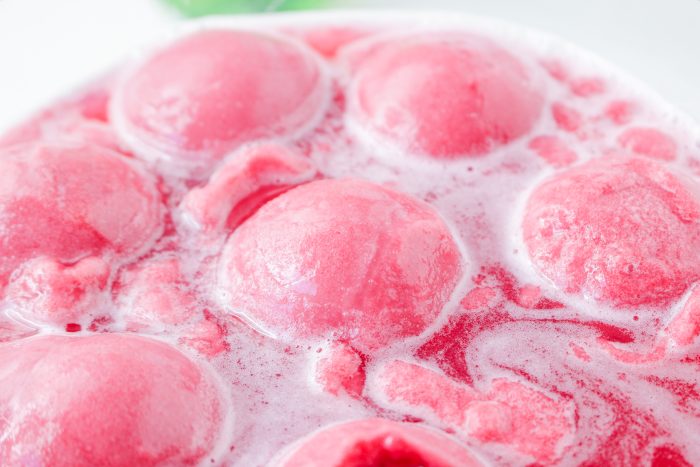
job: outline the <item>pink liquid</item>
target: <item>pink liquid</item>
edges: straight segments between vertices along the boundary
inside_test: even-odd
[[[3,293],[0,340],[0,465],[338,465],[346,466],[559,465],[693,465],[700,462],[700,288],[700,140],[695,126],[609,67],[554,39],[487,21],[433,16],[434,22],[412,16],[376,20],[359,15],[235,20],[207,23],[160,45],[115,73],[42,112],[0,139],[0,231],[0,284]]]

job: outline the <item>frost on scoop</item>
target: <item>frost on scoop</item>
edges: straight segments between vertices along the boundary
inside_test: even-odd
[[[268,202],[231,235],[220,257],[218,282],[229,311],[245,315],[263,328],[279,336],[288,338],[333,337],[345,340],[360,350],[375,349],[399,339],[420,334],[436,319],[449,297],[462,272],[460,253],[446,225],[431,207],[411,197],[365,181],[344,179],[316,181],[293,189]]]
[[[537,186],[528,201],[522,225],[525,244],[535,266],[559,287],[570,293],[581,293],[594,299],[608,301],[620,306],[663,305],[684,293],[692,283],[700,277],[700,205],[695,184],[690,180],[674,174],[655,162],[641,158],[607,157],[594,160],[556,175]]]
[[[116,466],[194,464],[205,458],[214,449],[223,426],[226,408],[212,376],[174,348],[162,342],[128,335],[104,334],[87,337],[43,336],[0,344],[0,465],[28,465],[79,466],[112,465]]]
[[[0,159],[0,286],[6,286],[12,274],[14,283],[8,292],[15,302],[23,304],[20,311],[30,319],[42,322],[60,322],[76,318],[94,304],[93,295],[105,288],[110,269],[108,260],[129,258],[146,249],[162,229],[162,207],[152,179],[138,170],[127,160],[107,149],[89,145],[57,145],[38,143],[33,145],[19,145],[5,150]]]
[[[485,38],[473,34],[442,32],[437,33],[400,36],[370,45],[354,68],[351,86],[351,115],[362,126],[413,152],[446,159],[482,155],[527,133],[539,117],[543,103],[542,93],[535,86],[531,70],[511,53]]]
[[[306,127],[323,106],[325,89],[322,84],[323,74],[312,52],[297,43],[263,33],[232,30],[207,30],[194,33],[170,44],[147,59],[117,89],[113,115],[122,132],[121,136],[136,146],[141,145],[180,166],[208,168],[240,144],[260,138],[288,136]]]
[[[46,323],[60,325],[83,322],[104,312],[103,306],[111,267],[104,261],[96,257],[88,257],[68,266],[61,264],[50,258],[39,257],[23,264],[13,275],[6,294],[16,309],[24,318],[37,323]]]

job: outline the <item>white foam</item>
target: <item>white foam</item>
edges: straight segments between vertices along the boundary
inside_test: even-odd
[[[602,119],[591,126],[605,136],[583,141],[557,130],[546,106],[530,133],[482,157],[460,159],[449,163],[400,152],[345,119],[344,124],[358,140],[347,142],[306,131],[295,136],[331,144],[331,153],[314,153],[310,156],[325,176],[354,176],[385,184],[428,201],[444,217],[456,239],[465,262],[465,273],[437,322],[422,335],[384,348],[373,356],[372,367],[397,358],[412,359],[413,352],[451,319],[463,313],[458,302],[474,286],[473,279],[479,265],[499,263],[509,269],[519,283],[539,286],[544,295],[565,304],[564,310],[528,310],[507,302],[504,309],[515,321],[473,335],[464,352],[476,389],[487,389],[494,378],[522,379],[503,365],[523,368],[543,386],[571,394],[577,407],[578,429],[559,463],[565,465],[579,463],[593,455],[619,410],[594,391],[581,389],[581,384],[629,401],[640,411],[652,411],[665,435],[657,437],[682,446],[688,461],[700,463],[700,435],[690,427],[697,426],[700,409],[696,402],[693,411],[683,412],[667,392],[643,379],[650,374],[663,374],[700,382],[699,376],[670,358],[658,363],[626,364],[615,361],[596,344],[596,331],[569,323],[536,322],[532,319],[604,320],[631,330],[639,340],[633,345],[619,347],[648,352],[669,315],[669,310],[638,310],[639,318],[580,297],[564,294],[532,267],[521,239],[520,222],[526,197],[541,180],[556,172],[526,146],[531,135],[558,134],[577,151],[580,164],[612,147],[621,129]],[[308,375],[308,354],[316,351],[318,342],[281,342],[253,332],[240,332],[236,324],[227,338],[232,350],[211,360],[237,416],[227,418],[226,435],[214,456],[223,463],[250,466],[264,465],[280,448],[329,423],[375,415],[378,409],[359,400],[319,393]],[[565,97],[567,90],[538,66],[539,59],[558,58],[575,74],[604,77],[608,90],[602,95],[584,99],[568,97],[584,115],[598,114],[611,98],[636,100],[641,106],[629,125],[652,125],[678,138],[680,156],[668,165],[688,173],[688,160],[700,152],[700,133],[697,126],[643,86],[597,58],[551,36],[497,21],[455,14],[338,12],[265,16],[213,18],[187,25],[178,35],[202,28],[237,28],[259,30],[279,36],[279,28],[290,26],[299,28],[330,24],[401,29],[401,34],[440,29],[463,29],[491,37],[532,67],[548,103]],[[200,308],[212,308],[218,314],[227,300],[217,282],[216,256],[224,241],[224,237],[204,248],[193,239],[180,240],[182,267],[200,298]],[[168,159],[133,136],[115,104],[111,110],[118,132],[139,156],[149,161]],[[159,163],[156,168],[172,191],[170,208],[176,213],[188,186],[179,178],[187,171]],[[505,446],[485,446],[482,454],[492,461],[517,458]],[[348,81],[341,64],[333,61],[322,64],[329,80]],[[159,331],[175,346],[182,328],[165,326]],[[571,341],[582,347],[592,359],[588,362],[575,357],[568,346]],[[361,47],[377,39],[369,37],[350,47]],[[126,324],[117,321],[113,328],[122,330]],[[47,326],[40,333],[58,333]],[[191,228],[176,235],[193,235]],[[141,63],[147,55],[141,55],[133,63]],[[121,316],[124,310],[114,309],[114,316]]]

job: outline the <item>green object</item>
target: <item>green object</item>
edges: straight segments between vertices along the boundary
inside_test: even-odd
[[[322,0],[163,0],[168,4],[176,8],[184,15],[190,17],[197,17],[216,14],[250,13],[257,12],[311,9],[321,7],[325,2]]]

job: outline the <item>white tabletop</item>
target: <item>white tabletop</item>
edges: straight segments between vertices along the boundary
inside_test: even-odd
[[[138,45],[160,35],[178,20],[156,0],[0,0],[0,131],[89,79],[108,69]],[[343,7],[392,8],[427,8],[450,9],[503,18],[554,33],[595,52],[644,81],[674,104],[700,121],[700,0],[435,0],[425,1],[403,0],[336,0],[335,4]]]

